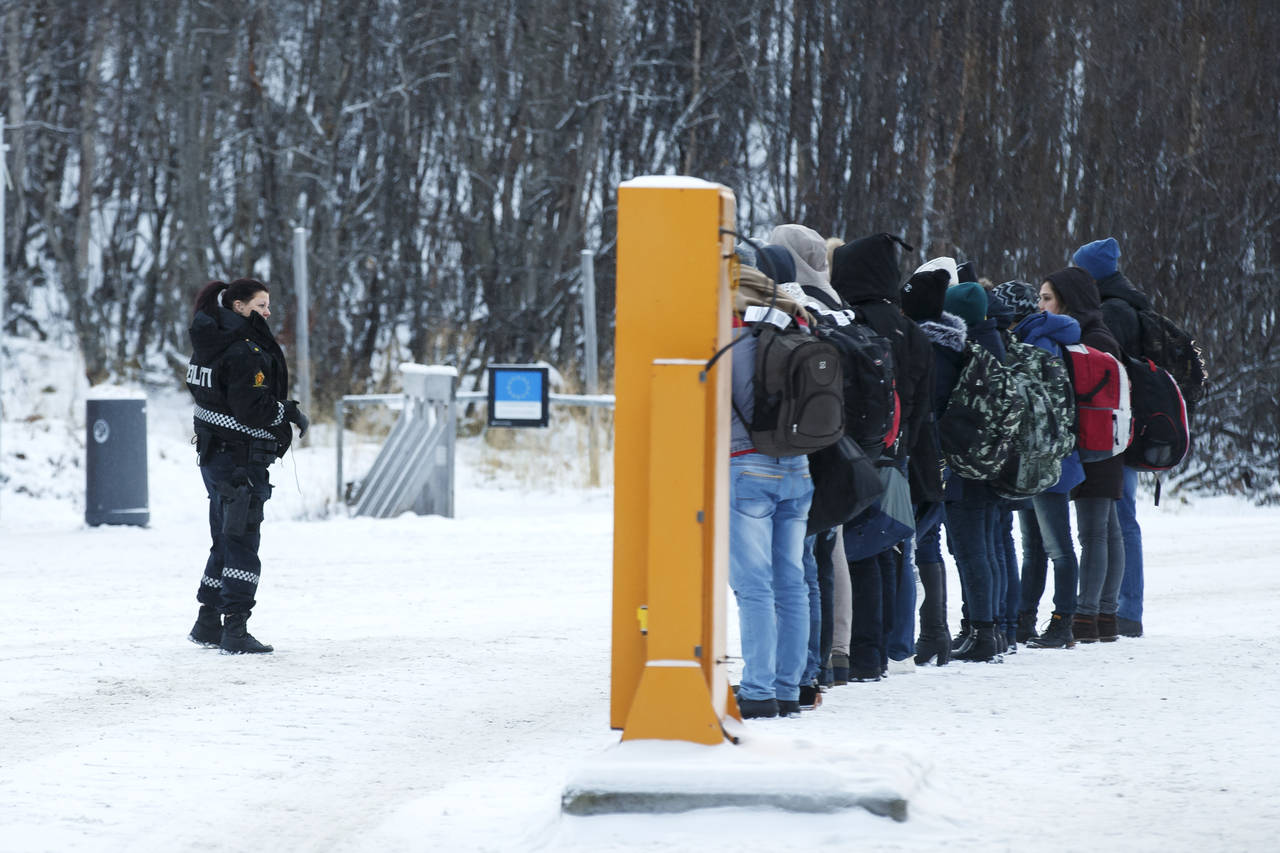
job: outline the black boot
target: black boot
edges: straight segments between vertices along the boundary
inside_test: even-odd
[[[1018,614],[1018,620],[1015,638],[1016,642],[1025,644],[1037,636],[1035,625],[1037,615],[1035,611],[1023,611]]]
[[[925,563],[917,567],[924,590],[924,597],[919,610],[921,632],[916,644],[915,664],[924,665],[934,658],[938,666],[946,665],[950,660],[952,653],[952,640],[946,621],[946,585],[945,566],[940,563]]]
[[[1076,642],[1072,629],[1072,616],[1054,612],[1052,616],[1049,626],[1038,636],[1031,639],[1028,643],[1029,648],[1073,648]]]
[[[973,632],[971,623],[966,619],[962,618],[960,624],[960,630],[954,637],[951,643],[951,648],[953,653],[958,652],[971,642]]]
[[[246,624],[249,614],[226,614],[222,630],[220,647],[223,654],[257,654],[273,652],[273,647],[262,643],[247,632]]]
[[[207,648],[215,648],[220,645],[222,634],[222,624],[221,617],[217,610],[211,606],[201,605],[198,612],[198,617],[187,638],[192,642]]]
[[[973,640],[966,648],[955,653],[954,657],[958,660],[985,662],[999,662],[1003,659],[1000,656],[1004,642],[1003,637],[997,635],[997,628],[993,622],[973,623]]]

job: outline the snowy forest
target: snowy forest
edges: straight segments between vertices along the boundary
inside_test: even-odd
[[[1168,315],[1194,332],[1206,355],[1212,386],[1195,415],[1196,452],[1175,477],[1184,486],[1280,499],[1280,344],[1277,340],[1280,250],[1280,5],[1269,0],[990,0],[816,0],[794,4],[748,0],[613,0],[3,0],[0,106],[10,183],[5,202],[3,334],[78,343],[89,380],[181,384],[192,298],[205,280],[253,275],[272,285],[273,324],[286,347],[294,340],[292,229],[308,228],[314,397],[321,415],[339,395],[389,390],[399,361],[452,364],[471,377],[487,362],[547,360],[573,382],[583,357],[579,251],[595,253],[601,365],[611,371],[616,185],[639,174],[687,174],[725,184],[738,196],[740,229],[754,235],[787,221],[847,239],[889,230],[915,246],[903,270],[940,253],[970,259],[988,279],[1040,281],[1084,242],[1110,234],[1121,242],[1121,268]],[[655,287],[674,259],[653,247]]]

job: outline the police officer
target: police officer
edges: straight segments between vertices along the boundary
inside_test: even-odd
[[[190,333],[193,349],[186,380],[195,401],[194,416],[198,462],[210,502],[209,517],[212,545],[198,592],[199,615],[188,639],[204,647],[219,647],[224,654],[271,653],[274,647],[261,643],[248,633],[245,625],[255,602],[261,567],[258,555],[263,507],[273,491],[266,468],[288,450],[292,439],[291,422],[303,436],[310,422],[288,396],[288,373],[284,355],[267,324],[270,296],[266,284],[253,279],[238,279],[230,283],[210,281],[198,293]]]

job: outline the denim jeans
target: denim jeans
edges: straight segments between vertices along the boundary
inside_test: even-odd
[[[809,647],[811,665],[816,642],[817,656],[820,672],[827,667],[823,683],[831,683],[831,674],[828,667],[833,645],[834,629],[834,592],[836,577],[836,559],[838,553],[842,558],[843,550],[836,547],[841,528],[838,527],[816,534],[815,553],[818,577],[821,621],[818,638],[811,636]],[[847,571],[843,565],[838,570],[845,576],[847,585]]]
[[[988,501],[962,501],[948,502],[946,513],[947,540],[957,566],[967,618],[973,622],[994,622],[995,606],[994,601],[996,560],[994,546],[997,510],[995,504]]]
[[[1085,615],[1115,614],[1119,592],[1125,570],[1124,544],[1116,507],[1117,501],[1109,498],[1083,498],[1075,500],[1081,546],[1079,594],[1076,611]]]
[[[896,594],[896,552],[891,548],[874,556],[848,561],[852,593],[851,624],[849,655],[851,673],[858,675],[878,674],[887,664],[888,657],[886,640],[888,633],[892,631],[895,607],[893,601]]]
[[[1053,612],[1068,616],[1075,614],[1079,568],[1071,531],[1070,501],[1066,494],[1045,492],[1032,497],[1032,509],[1020,511],[1023,549],[1022,591],[1019,608],[1022,612],[1036,612],[1045,588],[1048,561],[1053,563],[1054,583]]]
[[[806,457],[773,458],[754,453],[730,459],[729,581],[737,602],[744,667],[738,694],[744,698],[796,700],[808,657],[810,606],[803,562],[805,531],[813,490]]]
[[[1017,624],[1017,609],[1020,598],[1020,575],[1012,533],[1013,510],[1003,501],[996,505],[993,548],[996,556],[997,583],[994,601],[997,626],[1007,634],[1013,637]]]
[[[1118,617],[1138,622],[1142,621],[1144,587],[1142,540],[1141,529],[1136,516],[1136,497],[1138,474],[1136,469],[1126,466],[1124,470],[1123,493],[1117,505],[1117,512],[1124,542],[1125,568],[1119,595],[1117,613]]]
[[[803,560],[805,583],[808,591],[809,609],[809,628],[806,664],[800,683],[804,685],[816,683],[822,660],[820,653],[822,626],[822,603],[819,579],[819,569],[816,554],[817,534],[805,537]]]
[[[901,544],[901,553],[891,552],[895,568],[896,587],[893,603],[894,610],[890,629],[887,635],[887,657],[900,662],[915,655],[915,632],[917,597],[917,587],[913,557],[914,549],[912,540]]]

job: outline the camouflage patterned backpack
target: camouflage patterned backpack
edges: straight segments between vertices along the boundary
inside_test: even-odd
[[[988,480],[998,476],[1012,452],[1027,410],[1026,396],[1018,392],[1012,373],[989,352],[973,340],[966,343],[964,361],[957,383],[951,394],[947,407],[938,423],[940,442],[944,457],[953,472],[969,479]]]
[[[1001,496],[1012,498],[1028,497],[1042,492],[1060,479],[1062,462],[1074,449],[1076,438],[1074,430],[1076,411],[1071,382],[1062,359],[1036,346],[1017,342],[1009,344],[1004,366],[1010,373],[1012,387],[1024,399],[1025,411],[1005,464],[990,483]]]

